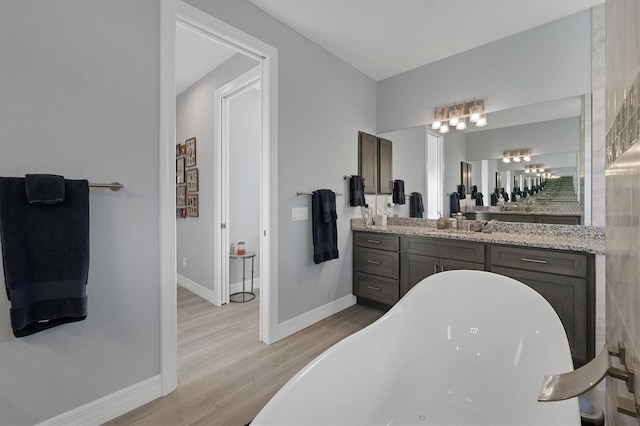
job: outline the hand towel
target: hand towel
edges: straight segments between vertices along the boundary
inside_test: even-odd
[[[364,185],[364,181],[362,176],[356,175],[352,175],[350,179],[350,206],[354,207],[359,206],[365,206]]]
[[[28,201],[31,204],[39,205],[44,204],[56,204],[64,202],[65,192],[65,181],[63,176],[44,174],[27,174],[25,177],[25,188]]]
[[[449,199],[450,197],[450,214],[453,214],[460,213],[460,204],[459,193],[455,192],[455,193],[450,194]]]
[[[424,208],[422,194],[418,192],[412,192],[410,198],[410,217],[419,218],[423,217]]]
[[[471,191],[471,199],[475,199],[478,192],[477,189],[477,185],[473,185]]]
[[[394,180],[393,192],[392,199],[393,203],[398,204],[404,204],[406,203],[405,196],[404,181],[402,180]]]
[[[477,192],[475,198],[476,206],[482,206],[484,205],[483,200],[483,195],[481,192]]]
[[[498,194],[494,192],[495,193],[491,193],[490,198],[490,205],[493,206],[497,206],[498,202]]]
[[[510,200],[510,198],[508,192],[504,191],[502,195],[502,196],[504,200],[504,201],[509,202]]]
[[[313,192],[312,197],[312,222],[313,252],[313,262],[317,264],[330,260],[335,259],[339,257],[337,246],[337,215],[335,211],[335,193],[327,189],[321,189]],[[327,216],[330,220],[326,221]]]
[[[465,199],[466,197],[466,189],[464,184],[462,184],[457,186],[457,192],[459,197],[459,201],[461,199]]]
[[[11,305],[10,315],[13,332],[16,337],[27,336],[58,325],[85,319],[87,314],[87,303],[86,288],[89,264],[89,190],[87,180],[65,180],[64,201],[56,204],[29,204],[24,178],[12,178],[2,177],[0,181],[0,230],[6,289]]]

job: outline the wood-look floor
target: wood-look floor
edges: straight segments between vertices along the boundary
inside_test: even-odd
[[[216,307],[182,287],[178,287],[178,389],[169,395],[151,402],[111,421],[108,425],[244,425],[250,422],[272,396],[298,371],[319,354],[337,342],[373,322],[382,315],[381,311],[358,305],[349,308],[272,345],[266,345],[258,341],[258,300],[242,304],[231,303],[222,307]]]

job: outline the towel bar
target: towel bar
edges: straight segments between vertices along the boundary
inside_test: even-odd
[[[124,188],[124,185],[118,182],[113,182],[108,184],[104,183],[89,183],[89,187],[94,188],[109,188],[113,191],[119,191],[119,190]]]
[[[313,195],[313,192],[305,192],[299,191],[295,194],[298,196],[309,195]],[[339,193],[335,193],[336,196],[341,196],[344,194]]]

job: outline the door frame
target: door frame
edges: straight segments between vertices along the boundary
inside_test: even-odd
[[[166,395],[177,388],[177,291],[176,287],[177,267],[175,196],[176,91],[175,82],[175,35],[177,22],[187,25],[206,36],[259,61],[262,73],[262,159],[261,170],[262,182],[260,202],[261,242],[260,340],[268,344],[275,340],[278,314],[278,289],[277,268],[271,265],[277,265],[277,197],[278,193],[277,170],[277,94],[277,49],[198,9],[179,0],[160,0],[160,28],[159,169],[159,287],[160,341],[160,368],[162,395]]]
[[[230,210],[230,192],[229,185],[230,181],[229,158],[229,138],[228,131],[229,127],[228,102],[232,98],[259,84],[260,92],[262,93],[261,77],[262,73],[259,64],[216,90],[214,94],[214,150],[215,154],[214,169],[220,172],[215,174],[214,191],[214,204],[215,208],[214,219],[214,300],[218,307],[229,302],[229,256],[227,255],[229,246]],[[262,271],[262,256],[259,256],[261,268]],[[261,297],[260,303],[264,302]]]

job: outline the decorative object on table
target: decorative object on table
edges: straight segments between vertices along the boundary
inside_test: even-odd
[[[185,157],[179,157],[176,161],[176,184],[180,185],[185,183]]]
[[[187,214],[186,209],[186,207],[178,207],[180,208],[176,208],[176,218],[186,218]]]
[[[186,169],[186,189],[189,193],[193,192],[197,192],[199,188],[199,175],[198,168],[191,169]]]
[[[198,194],[189,194],[186,196],[187,204],[186,202],[187,216],[190,217],[198,217],[199,215],[198,202]]]
[[[245,242],[241,241],[239,241],[236,250],[236,254],[238,255],[242,255],[246,254],[246,247]]]
[[[190,139],[189,139],[185,142],[186,148],[186,167],[191,167],[196,166],[196,138],[194,137]]]
[[[176,206],[178,207],[182,207],[186,206],[186,186],[182,185],[184,186],[180,186],[176,187]]]
[[[230,258],[238,258],[242,259],[243,266],[242,273],[242,291],[231,294],[229,298],[230,302],[241,303],[248,302],[255,299],[255,293],[253,292],[254,280],[254,261],[256,254],[255,252],[244,251],[242,254],[238,252],[234,254],[230,254]],[[251,291],[249,292],[245,290],[246,275],[245,271],[246,269],[245,265],[246,259],[251,258]],[[243,244],[243,242],[239,242],[238,245]]]

